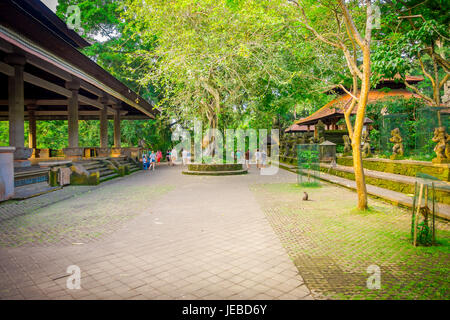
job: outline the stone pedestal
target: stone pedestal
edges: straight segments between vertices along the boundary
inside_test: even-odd
[[[0,201],[8,200],[14,196],[14,155],[15,147],[0,147]]]
[[[111,157],[119,157],[123,155],[122,152],[122,148],[111,148]]]
[[[444,158],[437,158],[439,157],[432,159],[432,163],[441,164],[448,164],[450,163],[450,159]]]
[[[67,159],[72,160],[80,160],[82,157],[84,152],[84,148],[64,148],[63,151],[64,154]]]
[[[50,158],[50,154],[51,150],[47,148],[45,149],[39,149],[39,150],[38,154],[39,158]]]
[[[20,147],[15,147],[14,156],[14,167],[27,167],[31,166],[31,162],[28,159],[32,156],[33,150],[32,148]]]

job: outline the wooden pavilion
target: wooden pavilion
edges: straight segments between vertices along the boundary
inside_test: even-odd
[[[152,105],[79,51],[91,45],[72,30],[39,0],[1,0],[0,5],[0,121],[9,121],[9,146],[0,148],[0,201],[12,198],[21,199],[51,191],[61,187],[66,184],[95,184],[141,169],[137,160],[140,148],[121,148],[121,119],[153,119],[159,112]],[[52,152],[48,149],[37,149],[36,122],[43,120],[68,120],[68,140],[65,149]],[[81,146],[79,142],[78,120],[94,120],[99,120],[100,124],[99,132],[100,140],[98,146]],[[111,118],[114,122],[114,145],[108,145],[108,122]],[[25,121],[29,122],[29,142],[25,142]]]
[[[19,161],[25,161],[33,155],[39,158],[39,153],[36,149],[36,120],[68,120],[68,136],[67,147],[63,151],[67,158],[76,159],[84,156],[84,148],[79,145],[78,120],[100,119],[100,143],[94,154],[101,156],[109,156],[111,151],[108,145],[107,119],[114,119],[114,146],[116,154],[121,154],[120,125],[121,119],[153,119],[158,112],[153,106],[79,51],[90,44],[71,29],[40,1],[3,0],[0,5],[0,120],[9,121],[9,145],[16,148],[14,155],[15,166],[21,166]],[[29,146],[25,148],[24,129],[25,119],[29,124]],[[50,155],[44,152],[40,156],[44,158]]]
[[[337,88],[331,93],[336,93],[340,95],[309,116],[298,120],[290,127],[285,132],[293,133],[315,131],[312,127],[320,121],[322,121],[325,125],[326,130],[346,130],[345,125],[339,127],[337,123],[344,118],[344,113],[350,105],[352,100],[352,97],[341,89]],[[404,84],[397,81],[397,79],[382,79],[375,89],[374,89],[369,92],[368,101],[369,103],[384,99],[389,97],[420,98],[419,96],[407,90]],[[411,76],[406,79],[411,84],[420,82],[424,78]],[[357,110],[357,106],[356,105],[352,111],[352,114],[356,114]],[[366,118],[365,123],[366,125],[371,123],[372,121]]]

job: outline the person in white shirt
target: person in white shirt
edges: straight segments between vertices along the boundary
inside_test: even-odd
[[[267,158],[267,154],[264,149],[261,153],[261,161],[262,165],[260,166],[265,167]]]
[[[177,150],[174,148],[173,148],[170,155],[171,159],[171,165],[174,166],[177,159]]]
[[[182,163],[184,167],[188,162],[188,151],[185,149],[183,149],[182,154]]]
[[[255,153],[255,155],[256,165],[258,169],[261,169],[261,153],[258,148]]]

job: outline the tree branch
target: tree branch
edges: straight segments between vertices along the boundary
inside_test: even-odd
[[[404,85],[405,83],[406,87],[412,90],[418,95],[422,98],[427,101],[433,105],[435,104],[434,100],[433,100],[422,93],[420,92],[418,88],[410,84],[405,80],[404,81]]]
[[[354,94],[349,91],[341,84],[337,85],[342,89],[349,95],[354,99],[357,101],[360,99],[354,95]]]
[[[418,56],[418,60],[421,67],[422,71],[427,78],[431,81],[433,87],[435,86],[435,82],[433,78],[425,69],[425,67],[422,60],[422,57],[419,53]]]
[[[442,80],[439,84],[439,88],[440,90],[449,79],[450,78],[450,74],[446,74]]]
[[[299,21],[309,30],[316,36],[316,38],[325,43],[329,45],[337,48],[341,48],[340,44],[327,39],[320,34],[312,27],[310,25],[308,21],[307,17],[303,8],[297,1],[293,0],[288,0],[288,2],[290,2],[296,5],[300,10],[303,19]]]
[[[339,5],[341,8],[348,27],[352,36],[355,40],[358,45],[362,48],[365,46],[364,41],[356,27],[352,18],[349,12],[344,0],[338,0]]]

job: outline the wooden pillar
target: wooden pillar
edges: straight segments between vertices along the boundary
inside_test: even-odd
[[[120,120],[121,122],[120,115],[120,105],[114,105],[114,130],[114,147],[117,148],[121,148],[121,139]]]
[[[35,110],[37,109],[36,105],[27,105],[28,114],[29,130],[29,137],[28,135],[29,141],[29,148],[37,149],[36,148],[37,143],[36,132],[36,121]]]
[[[107,107],[105,104],[100,112],[100,147],[103,148],[107,148],[108,146],[108,124]]]
[[[24,136],[24,66],[27,60],[22,55],[12,54],[5,57],[6,62],[14,67],[14,76],[8,77],[8,99],[9,139],[9,145],[18,148],[24,148],[25,141]]]
[[[72,94],[68,101],[68,148],[78,148],[79,146],[78,122],[79,118],[79,110],[78,93],[80,86],[79,81],[75,80],[66,83],[66,88],[71,90]]]

